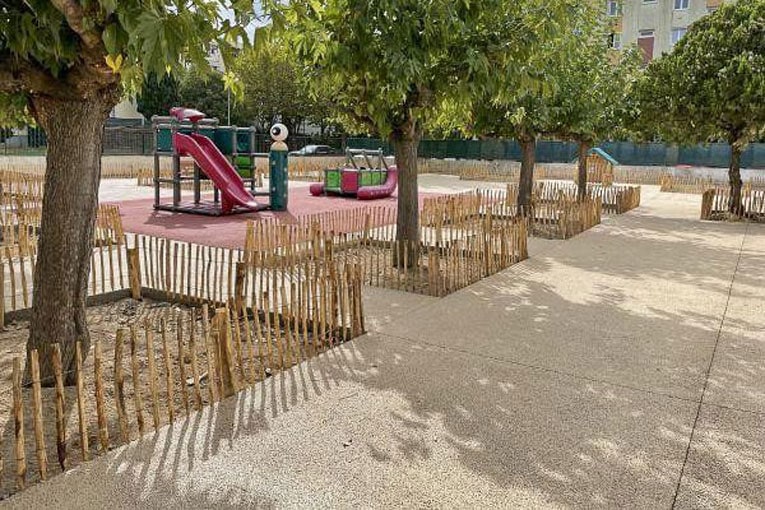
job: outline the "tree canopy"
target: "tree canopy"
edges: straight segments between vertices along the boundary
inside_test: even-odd
[[[152,72],[159,76],[182,67],[190,62],[205,67],[208,49],[215,43],[229,65],[235,48],[247,44],[246,27],[254,16],[252,0],[215,1],[209,0],[15,0],[0,3],[0,120],[29,115],[45,130],[48,142],[43,206],[37,260],[34,271],[34,287],[28,352],[38,349],[43,380],[52,380],[51,344],[61,342],[63,369],[69,382],[73,381],[74,347],[77,340],[82,341],[84,352],[88,352],[89,338],[85,309],[94,225],[97,207],[104,124],[111,110],[125,92],[136,94],[146,73]],[[222,15],[226,10],[234,13],[231,20]]]
[[[541,41],[533,47],[526,63],[529,72],[519,75],[516,70],[517,62],[508,61],[506,68],[498,67],[496,71],[502,78],[499,86],[473,101],[471,108],[472,120],[469,124],[456,117],[444,116],[440,120],[451,124],[449,128],[467,127],[467,132],[474,134],[517,138],[522,146],[521,184],[518,203],[520,208],[530,205],[535,143],[539,136],[545,135],[577,141],[580,148],[580,194],[584,195],[586,183],[586,169],[583,157],[596,142],[616,132],[621,124],[619,117],[639,68],[635,50],[627,50],[620,56],[610,50],[607,43],[608,20],[596,5],[582,3],[568,11],[559,21],[556,35]]]
[[[176,106],[180,104],[177,79],[173,74],[163,74],[159,80],[156,74],[151,73],[144,79],[141,90],[137,97],[137,110],[148,119],[155,115],[167,115],[171,107]]]
[[[0,91],[4,92],[0,108],[7,112],[11,106],[19,106],[18,97],[32,98],[43,95],[66,100],[82,99],[98,90],[120,84],[129,92],[138,92],[145,73],[153,72],[159,77],[189,61],[201,66],[206,65],[207,51],[213,43],[221,49],[225,60],[231,61],[235,44],[243,44],[246,40],[245,27],[253,17],[252,3],[245,1],[190,1],[166,0],[147,2],[136,0],[103,0],[83,2],[72,0],[31,0],[2,3],[0,21]],[[220,10],[234,7],[235,20],[222,19]]]
[[[272,16],[274,31],[293,45],[300,63],[311,70],[310,81],[312,89],[327,92],[351,129],[361,125],[390,138],[393,143],[399,174],[398,239],[415,242],[419,240],[416,161],[417,147],[425,122],[436,114],[439,105],[483,93],[495,83],[495,66],[508,61],[523,63],[534,45],[554,31],[554,20],[571,8],[576,2],[544,2],[540,0],[480,0],[471,2],[403,0],[294,0],[284,3],[273,0],[265,4]],[[516,71],[521,74],[528,69],[519,64]]]
[[[228,110],[230,102],[231,114],[231,124],[243,126],[252,124],[241,107],[241,95],[234,93],[226,88],[225,76],[220,73],[196,66],[191,66],[188,68],[178,72],[178,98],[182,105],[200,110],[210,117],[217,117],[222,124],[228,123]]]
[[[762,135],[765,129],[765,0],[741,0],[725,4],[714,12],[693,23],[671,53],[666,54],[650,63],[642,80],[637,84],[634,129],[644,139],[658,135],[667,140],[682,144],[692,144],[724,139],[731,145],[732,151],[729,175],[733,198],[729,207],[732,213],[740,214],[740,154],[750,141]]]
[[[756,137],[765,125],[765,0],[742,0],[722,5],[719,9],[695,22],[671,52],[651,62],[637,88],[638,115],[636,125],[637,130],[645,139],[658,135],[667,140],[682,144],[694,144],[723,139],[731,143],[745,144]]]
[[[243,87],[242,115],[260,131],[265,132],[276,122],[283,122],[291,132],[296,133],[305,119],[309,116],[312,106],[312,102],[307,86],[293,55],[289,51],[287,46],[279,41],[272,41],[265,47],[254,48],[241,53],[236,60],[234,71]]]

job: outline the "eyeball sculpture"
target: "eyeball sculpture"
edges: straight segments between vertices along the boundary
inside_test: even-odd
[[[286,126],[280,123],[276,123],[271,127],[270,132],[272,139],[277,142],[283,142],[287,139],[288,135],[288,130]]]

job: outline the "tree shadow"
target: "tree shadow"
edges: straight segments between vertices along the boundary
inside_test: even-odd
[[[174,425],[95,462],[105,497],[115,497],[112,487],[119,486],[121,495],[146,506],[279,505],[304,501],[297,486],[304,460],[312,459],[303,469],[318,478],[316,487],[329,491],[339,476],[367,476],[377,472],[389,483],[397,470],[415,477],[434,498],[455,481],[446,476],[454,469],[458,476],[475,476],[482,483],[500,490],[493,501],[511,504],[526,501],[540,505],[670,507],[697,407],[694,401],[662,395],[537,366],[498,355],[469,352],[470,337],[464,338],[465,350],[375,335],[361,338],[294,367],[256,387],[193,416],[186,424]],[[562,306],[574,307],[579,314],[612,313],[628,330],[658,321],[668,327],[682,321],[678,315],[644,318],[618,309],[619,295],[599,303],[565,303],[550,290],[539,286],[522,299],[538,311],[543,336],[552,312]],[[356,448],[356,462],[338,464],[318,436],[337,432],[352,417],[370,422],[363,435],[339,436],[333,443],[338,450]],[[417,464],[429,469],[447,460],[452,465],[433,479],[410,469]],[[675,341],[686,342],[705,329],[683,324]],[[274,488],[259,492],[247,477],[263,482],[268,477]],[[416,495],[401,494],[399,503],[421,504]],[[508,334],[504,342],[512,346],[521,341]],[[289,491],[298,491],[293,502]],[[340,505],[351,500],[332,500]],[[173,463],[166,459],[174,451]],[[353,440],[348,447],[338,445]]]
[[[374,333],[330,350],[233,397],[83,467],[66,479],[35,487],[11,500],[22,506],[44,490],[71,490],[97,479],[88,504],[159,506],[348,506],[360,503],[423,506],[439,502],[458,506],[490,501],[493,506],[671,507],[720,322],[722,309],[695,307],[687,300],[674,307],[636,306],[630,288],[596,281],[584,296],[575,296],[564,286],[533,278],[563,265],[632,282],[649,277],[702,288],[723,305],[736,262],[741,228],[680,220],[645,219],[636,214],[600,235],[620,237],[624,242],[608,243],[584,234],[567,243],[589,243],[589,257],[576,256],[577,246],[540,257],[415,311],[405,319],[421,329],[446,323],[446,337],[433,339],[413,331],[411,338]],[[743,436],[734,423],[721,441],[730,445],[726,450],[701,438],[705,464],[716,467],[703,479],[703,491],[720,495],[715,501],[760,505],[750,484],[726,484],[733,472],[743,480],[758,480],[765,466],[758,443]],[[458,306],[473,299],[489,309],[498,327],[489,329]],[[733,469],[725,465],[732,448],[742,460]],[[765,268],[765,259],[754,251],[747,263]],[[757,327],[742,316],[736,319],[738,325]]]

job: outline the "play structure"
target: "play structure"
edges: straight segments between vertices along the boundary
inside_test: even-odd
[[[280,123],[271,128],[271,135],[274,140],[270,154],[270,190],[257,192],[256,158],[266,156],[255,152],[255,131],[253,127],[220,126],[217,119],[206,118],[205,114],[194,109],[175,107],[170,109],[170,116],[153,116],[152,121],[155,137],[154,163],[155,209],[215,216],[264,210],[287,210],[287,145],[283,142],[287,137],[287,129]],[[160,176],[160,157],[172,157],[172,175],[170,179]],[[212,201],[202,199],[201,184],[202,179],[210,179],[214,185]],[[183,202],[181,194],[183,181],[193,181],[193,198],[191,202]],[[173,191],[172,203],[162,203],[160,189],[163,183],[171,183]],[[181,158],[190,157],[194,162],[191,176],[182,172]],[[255,197],[269,197],[268,203],[256,201]]]
[[[587,178],[588,182],[598,182],[608,186],[612,184],[614,179],[614,169],[619,163],[609,154],[601,148],[597,147],[590,150],[587,157]]]
[[[374,151],[362,149],[346,149],[346,164],[343,168],[325,169],[324,174],[324,182],[311,184],[310,193],[315,196],[331,194],[353,196],[361,200],[368,200],[389,197],[397,188],[397,167],[388,165],[381,149]],[[363,160],[363,164],[359,165],[356,160]]]

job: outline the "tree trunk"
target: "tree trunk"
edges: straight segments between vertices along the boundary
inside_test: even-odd
[[[40,355],[41,377],[46,385],[54,384],[51,352],[52,343],[60,343],[63,367],[67,384],[74,384],[75,346],[77,340],[82,342],[83,353],[87,353],[91,344],[86,321],[86,302],[94,226],[97,211],[104,123],[118,98],[116,87],[95,93],[80,101],[63,100],[46,97],[32,98],[32,106],[37,120],[46,133],[48,143],[44,193],[37,261],[34,272],[34,290],[27,352],[37,349]]]
[[[394,257],[394,264],[401,268],[405,262],[409,268],[418,264],[420,234],[419,221],[418,177],[417,168],[418,146],[421,137],[421,133],[414,120],[403,127],[394,130],[391,135],[398,175],[398,196],[397,229],[396,239],[399,243],[399,251]]]
[[[587,195],[587,161],[588,153],[590,148],[589,143],[583,141],[579,141],[578,148],[578,156],[577,195],[578,201],[583,201]]]
[[[731,143],[731,156],[729,170],[730,198],[729,211],[733,217],[741,217],[744,213],[742,205],[742,181],[740,173],[740,162],[743,149],[742,145],[738,141]]]
[[[518,214],[526,214],[532,203],[533,175],[535,160],[536,136],[523,136],[518,139],[522,151],[522,155],[517,204]]]

